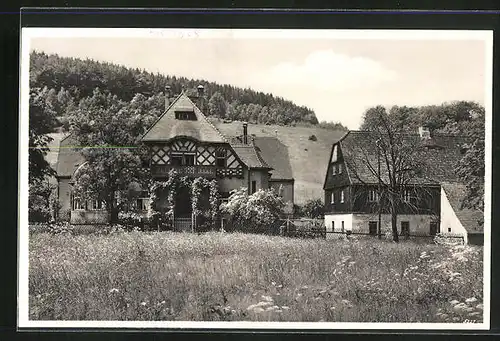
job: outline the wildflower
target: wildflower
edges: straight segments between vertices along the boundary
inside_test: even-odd
[[[267,296],[263,295],[260,297],[265,301],[269,302],[273,302],[273,298],[271,296]]]
[[[142,307],[143,306],[146,306],[148,304],[145,302],[141,302]]]
[[[117,293],[120,291],[116,288],[112,288],[109,292],[110,293]]]
[[[459,303],[461,303],[457,300],[453,300],[449,302],[451,305],[455,305]]]
[[[468,303],[473,303],[477,301],[478,300],[474,297],[473,297],[466,299],[465,302]]]
[[[271,281],[271,285],[275,286],[276,284],[277,283],[273,281],[272,283]]]
[[[337,307],[333,306],[329,308],[331,309],[329,310],[333,310],[332,311],[337,309],[335,308]]]
[[[465,310],[467,307],[468,306],[464,303],[460,303],[456,305],[452,308],[457,311]]]

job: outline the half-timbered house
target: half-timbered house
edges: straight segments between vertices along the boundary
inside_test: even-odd
[[[403,235],[433,236],[439,233],[452,235],[463,236],[467,243],[468,239],[480,240],[482,236],[483,215],[481,211],[463,208],[461,203],[465,193],[465,186],[457,176],[455,167],[465,151],[464,146],[464,137],[451,135],[435,134],[431,136],[429,130],[420,128],[419,134],[405,134],[404,138],[411,142],[419,151],[415,155],[422,164],[422,173],[405,183],[400,192],[401,197],[396,203],[398,234]],[[325,221],[327,231],[349,231],[371,235],[390,233],[392,228],[389,199],[383,195],[382,182],[388,175],[388,170],[380,159],[380,155],[374,134],[368,131],[349,131],[338,141],[333,144],[324,183]]]
[[[153,179],[160,181],[166,181],[172,169],[180,176],[216,180],[219,195],[223,202],[229,196],[231,191],[245,186],[250,194],[262,189],[275,188],[287,204],[287,213],[292,214],[294,198],[294,183],[286,147],[276,138],[256,138],[247,134],[247,123],[242,122],[242,133],[238,136],[224,136],[204,115],[203,110],[206,106],[201,85],[197,96],[188,96],[184,91],[173,99],[166,95],[165,111],[147,131],[142,138],[142,143],[149,149],[149,165]],[[82,155],[68,147],[77,143],[69,136],[61,141],[57,163],[58,195],[61,211],[60,218],[68,220],[74,224],[103,223],[107,222],[107,215],[101,203],[81,202],[73,195],[73,185],[76,173],[85,161]],[[188,188],[180,188],[176,194],[173,216],[178,230],[194,230],[191,194]],[[150,192],[131,183],[131,190],[136,192],[133,208],[144,216],[147,212],[150,202]],[[166,192],[159,195],[159,208],[168,205]]]

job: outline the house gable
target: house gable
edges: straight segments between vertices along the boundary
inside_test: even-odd
[[[201,142],[220,143],[225,143],[227,142],[223,135],[210,123],[201,111],[186,94],[181,93],[172,103],[167,109],[149,129],[142,137],[142,141],[146,143],[159,142],[167,142],[174,138],[183,137],[191,138]]]
[[[324,187],[323,185],[324,190],[331,189],[335,187],[341,187],[350,185],[351,181],[348,170],[345,163],[342,145],[342,140],[346,137],[348,133],[337,142],[333,144],[329,157],[327,172],[325,175]]]

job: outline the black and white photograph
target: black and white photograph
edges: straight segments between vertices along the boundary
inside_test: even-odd
[[[245,29],[51,28],[22,28],[19,151],[19,301],[18,321],[19,327],[337,329],[488,329],[490,324],[491,142],[493,38],[492,31]]]

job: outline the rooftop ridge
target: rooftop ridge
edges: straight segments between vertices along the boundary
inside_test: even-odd
[[[198,111],[204,120],[213,128],[226,143],[228,142],[227,138],[217,129],[213,123],[209,121],[205,115],[204,115],[202,111],[192,100],[188,95],[185,95],[186,97],[190,102],[193,106],[194,108],[198,109]]]

